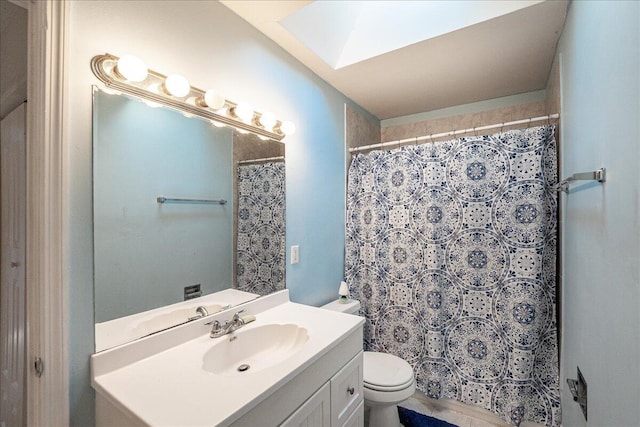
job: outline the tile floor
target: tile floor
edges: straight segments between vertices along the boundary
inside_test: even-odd
[[[429,404],[418,393],[400,405],[408,409],[445,421],[460,427],[508,427],[508,424],[501,422],[491,422],[458,412],[451,410],[438,408]]]

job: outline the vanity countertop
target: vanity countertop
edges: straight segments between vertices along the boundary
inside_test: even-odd
[[[257,319],[241,328],[238,333],[269,324],[294,324],[307,330],[308,340],[301,349],[287,359],[268,368],[254,372],[249,371],[232,375],[214,374],[203,370],[203,355],[220,340],[229,340],[228,335],[213,339],[209,337],[209,327],[204,325],[204,320],[169,331],[164,336],[153,336],[114,349],[92,355],[92,385],[96,390],[124,412],[131,415],[149,425],[159,426],[180,425],[209,425],[229,424],[246,413],[287,382],[323,356],[362,325],[364,318],[289,302],[287,290],[277,295],[269,296],[244,304],[245,314],[254,314]],[[197,337],[179,343],[168,342],[190,334]],[[233,314],[226,312],[217,316],[224,321]]]

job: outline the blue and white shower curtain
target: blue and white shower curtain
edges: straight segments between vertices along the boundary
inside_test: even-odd
[[[236,285],[239,290],[265,295],[285,288],[285,163],[279,162],[239,166],[237,178],[238,196],[236,269]]]
[[[365,323],[365,349],[394,354],[408,361],[415,370],[418,388],[431,398],[449,398],[487,409],[516,425],[525,420],[552,426],[560,424],[557,335],[555,301],[556,297],[557,195],[552,186],[557,182],[556,146],[553,126],[543,126],[485,136],[403,147],[388,151],[377,151],[355,156],[349,169],[348,186],[345,275],[353,298],[361,300]]]

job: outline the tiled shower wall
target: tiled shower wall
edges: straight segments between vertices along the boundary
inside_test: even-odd
[[[376,143],[380,141],[380,134],[381,130],[379,121],[375,122],[356,111],[349,105],[345,104],[345,122],[346,120],[345,133],[346,145],[347,149]]]
[[[546,115],[546,110],[547,106],[545,101],[516,105],[484,111],[446,117],[437,118],[410,123],[386,127],[383,127],[381,131],[382,142],[385,142],[428,135],[463,129],[468,129],[500,123],[524,119]],[[453,138],[448,136],[443,138],[448,139]]]

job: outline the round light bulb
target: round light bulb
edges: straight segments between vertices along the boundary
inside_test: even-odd
[[[167,77],[164,83],[164,87],[169,94],[176,97],[183,97],[187,95],[190,91],[190,85],[187,79],[182,76],[177,74],[174,74]]]
[[[148,74],[148,70],[144,62],[140,59],[132,55],[125,55],[117,61],[115,69],[119,74],[127,80],[133,82],[140,82],[146,79]]]
[[[239,118],[246,123],[250,123],[254,113],[251,104],[244,102],[239,102],[235,108],[235,115]]]
[[[215,110],[221,109],[225,105],[226,101],[224,97],[219,93],[213,90],[206,90],[204,97],[204,101],[207,106]]]
[[[291,135],[295,133],[296,128],[294,124],[295,123],[293,123],[289,121],[284,121],[286,122],[283,122],[280,128],[282,132],[286,135]]]
[[[225,124],[217,121],[213,121],[213,119],[211,122],[213,126],[218,127],[216,128],[220,128],[225,127]]]
[[[274,113],[272,112],[263,112],[260,118],[260,122],[264,127],[265,129],[270,130],[271,130],[276,123],[276,118]]]

